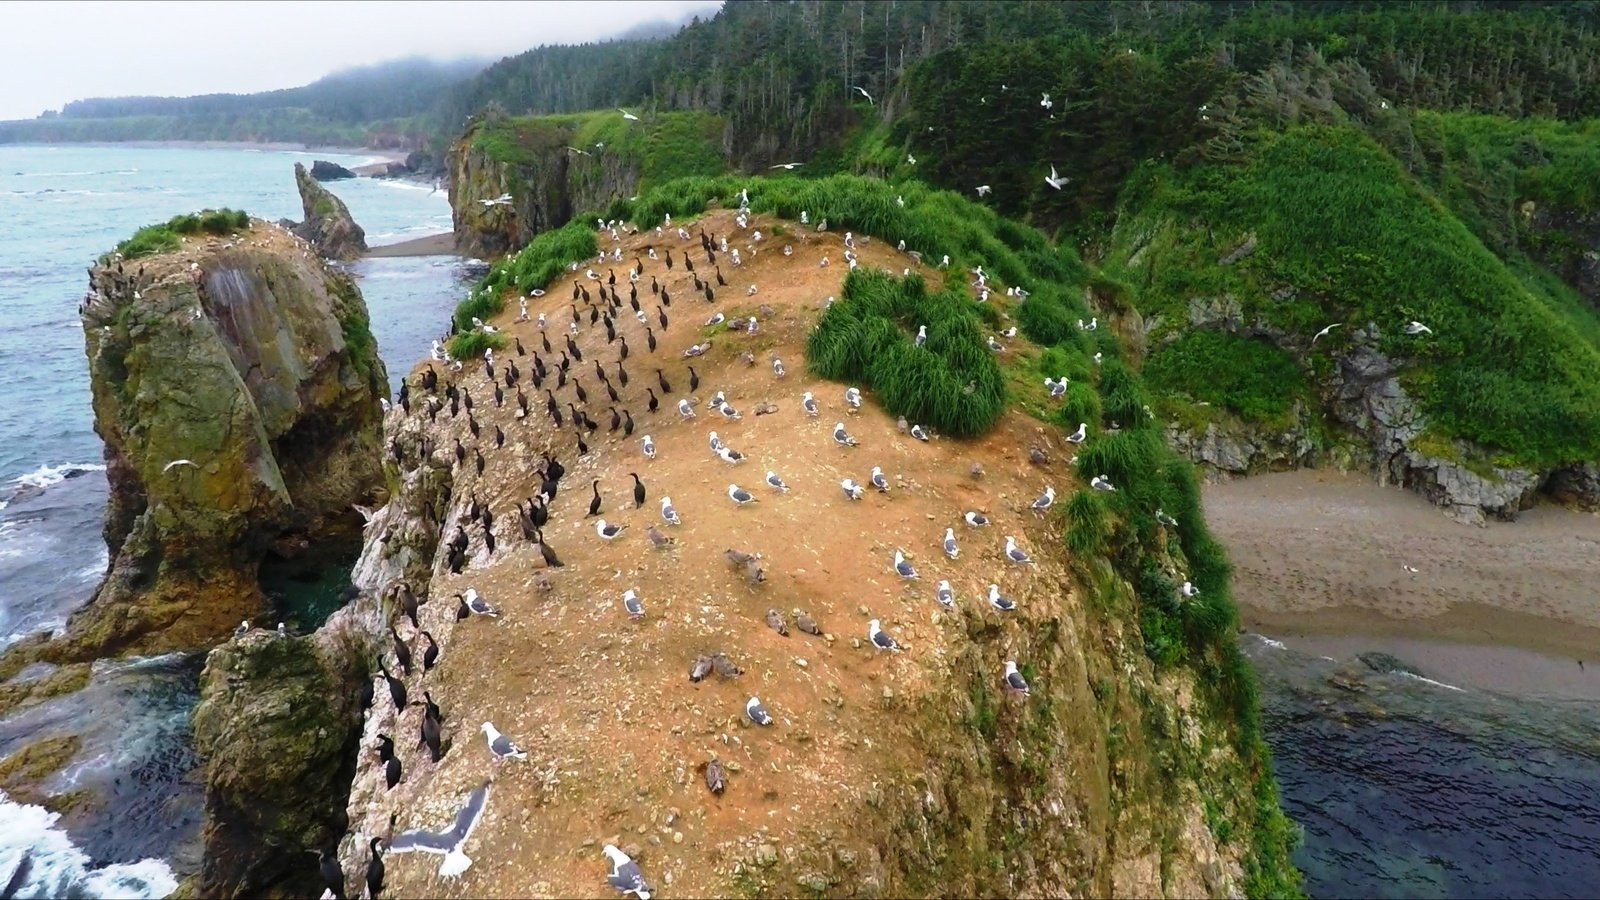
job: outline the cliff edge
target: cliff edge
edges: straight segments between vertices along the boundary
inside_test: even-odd
[[[313,245],[323,258],[347,260],[359,257],[368,251],[363,229],[354,221],[345,204],[329,190],[321,185],[313,174],[308,172],[301,163],[295,163],[295,178],[302,204],[304,220],[293,228],[296,234]]]
[[[369,502],[381,484],[379,398],[386,396],[386,374],[368,326],[366,306],[350,277],[322,263],[306,244],[272,225],[253,220],[245,230],[229,236],[191,235],[170,251],[135,262],[110,255],[90,271],[90,295],[81,309],[97,432],[104,442],[110,492],[104,530],[112,562],[90,601],[72,616],[66,637],[42,654],[47,658],[85,659],[127,651],[147,653],[207,646],[226,636],[238,622],[263,610],[256,569],[270,552],[288,556],[318,535],[349,524],[352,503]]]

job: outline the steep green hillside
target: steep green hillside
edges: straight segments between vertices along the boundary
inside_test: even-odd
[[[1188,325],[1191,304],[1203,298],[1230,297],[1245,322],[1285,332],[1287,344],[1307,347],[1313,334],[1333,322],[1347,323],[1305,354],[1306,363],[1314,374],[1368,322],[1377,325],[1376,350],[1403,363],[1402,383],[1419,402],[1435,438],[1467,440],[1491,451],[1497,465],[1543,468],[1600,458],[1600,349],[1566,310],[1556,309],[1493,255],[1471,231],[1376,144],[1355,130],[1310,126],[1261,138],[1250,160],[1241,164],[1203,164],[1181,171],[1169,166],[1149,166],[1130,183],[1122,198],[1106,271],[1130,284],[1141,314],[1158,319],[1156,334]],[[1224,404],[1240,411],[1263,402],[1262,389],[1275,383],[1282,362],[1269,353],[1233,357],[1265,376],[1238,382]],[[1422,321],[1432,333],[1406,334],[1411,321]],[[1185,381],[1166,377],[1168,387],[1182,391]]]
[[[532,166],[540,164],[547,152],[555,150],[603,156],[639,171],[639,187],[646,187],[679,177],[722,174],[728,167],[720,146],[724,124],[718,116],[702,111],[644,113],[638,121],[627,120],[618,109],[538,117],[486,118],[474,132],[471,144],[491,158],[510,165]]]

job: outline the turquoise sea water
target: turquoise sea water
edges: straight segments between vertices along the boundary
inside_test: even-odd
[[[0,433],[0,648],[33,631],[58,627],[94,587],[108,560],[99,525],[106,496],[100,441],[93,431],[82,332],[76,312],[93,259],[141,226],[204,207],[231,206],[269,220],[301,217],[291,166],[320,157],[354,167],[370,157],[259,150],[144,148],[77,145],[68,147],[0,146]],[[0,718],[0,757],[38,738],[71,731],[85,736],[80,754],[45,787],[52,793],[83,789],[86,799],[59,818],[0,798],[0,883],[5,885],[26,851],[31,872],[20,896],[161,895],[169,879],[192,871],[202,803],[187,731],[201,658],[173,656],[99,663],[89,689]],[[453,257],[366,259],[353,266],[373,318],[373,330],[395,382],[427,350],[475,267]],[[427,184],[361,178],[331,183],[375,246],[450,230],[447,199]],[[318,604],[317,584],[286,600]]]

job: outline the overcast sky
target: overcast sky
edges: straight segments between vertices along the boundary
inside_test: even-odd
[[[6,20],[0,38],[0,119],[27,118],[86,97],[142,95],[178,96],[218,92],[250,92],[302,85],[338,69],[416,55],[447,59],[468,55],[502,57],[544,44],[579,43],[609,36],[645,22],[677,19],[699,11],[705,16],[721,6],[719,0],[654,0],[503,2],[395,0],[388,2],[0,2]]]

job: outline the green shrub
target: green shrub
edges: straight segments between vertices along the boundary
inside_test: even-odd
[[[1091,557],[1100,554],[1112,530],[1109,512],[1100,498],[1087,488],[1075,492],[1066,505],[1067,531],[1067,544],[1074,554],[1081,557]]]
[[[453,315],[457,329],[463,333],[472,329],[474,317],[486,322],[505,308],[505,291],[513,290],[523,294],[544,288],[564,272],[570,263],[596,257],[599,251],[595,230],[587,223],[589,219],[574,219],[563,227],[540,234],[513,256],[496,262],[469,295],[457,307]]]
[[[807,341],[807,361],[812,371],[827,379],[861,383],[872,388],[888,411],[955,437],[973,436],[985,432],[1005,408],[1004,376],[984,344],[971,311],[972,301],[951,290],[930,296],[921,277],[900,278],[857,268],[847,275],[842,298],[825,311]],[[924,324],[928,327],[928,340],[918,348],[911,339],[911,333]]]
[[[182,244],[182,237],[202,233],[220,236],[231,234],[249,227],[249,216],[244,210],[223,209],[206,209],[200,212],[175,216],[166,222],[143,227],[116,246],[115,251],[125,259],[132,259],[175,250]]]
[[[1100,398],[1092,386],[1080,381],[1074,381],[1068,385],[1060,406],[1055,415],[1056,424],[1070,432],[1076,430],[1079,424],[1086,424],[1096,431],[1100,430],[1099,424],[1102,419]]]
[[[1260,339],[1242,337],[1219,331],[1203,330],[1187,332],[1151,354],[1142,371],[1149,384],[1157,390],[1182,394],[1227,410],[1249,422],[1261,423],[1277,421],[1288,415],[1296,401],[1310,393],[1302,369],[1288,353]]]
[[[487,349],[503,350],[506,345],[506,340],[502,334],[474,330],[459,333],[450,338],[448,348],[451,357],[457,360],[468,362],[482,357]]]

